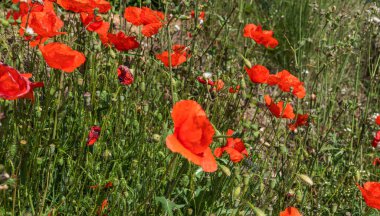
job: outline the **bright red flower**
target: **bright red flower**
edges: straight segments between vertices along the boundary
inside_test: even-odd
[[[207,79],[207,82],[206,79],[202,76],[198,76],[197,78],[198,82],[202,83],[203,84],[207,84],[211,86],[214,86],[215,84],[211,79]]]
[[[108,205],[108,199],[104,199],[101,204],[101,205],[98,210],[97,213],[98,216],[100,216],[107,207]]]
[[[223,152],[227,152],[230,156],[230,160],[235,163],[239,162],[245,157],[243,156],[248,156],[248,153],[243,142],[240,138],[233,138],[232,135],[234,134],[234,130],[228,129],[227,134],[230,138],[227,138],[227,142],[225,146],[216,148],[214,152],[215,156],[219,158],[220,157],[222,156]]]
[[[43,4],[37,1],[28,0],[26,1],[13,1],[13,4],[19,4],[19,10],[17,11],[9,11],[7,14],[6,19],[9,19],[11,15],[13,19],[16,20],[25,16],[29,13],[37,12],[41,12],[54,11],[53,3],[49,1],[44,0]],[[14,25],[16,23],[15,21]]]
[[[237,93],[240,89],[240,85],[238,85],[234,88],[235,87],[230,87],[229,90],[230,93]]]
[[[300,126],[306,125],[308,123],[308,119],[309,115],[307,114],[297,114],[296,122],[292,124],[288,124],[289,129],[292,131],[296,130],[296,128],[298,128]]]
[[[73,50],[71,48],[64,44],[57,42],[53,42],[55,43],[50,43],[45,46],[41,44],[39,48],[46,62],[49,66],[53,68],[62,70],[66,72],[72,72],[78,67],[82,65],[86,60],[86,59],[83,53]]]
[[[285,102],[281,101],[276,104],[269,95],[266,95],[264,96],[266,105],[270,111],[275,117],[279,118],[294,119],[295,117],[295,115],[293,111],[293,107],[288,103],[286,105],[284,109],[284,103]]]
[[[87,146],[92,146],[98,139],[100,135],[101,131],[101,127],[97,126],[92,126],[90,131],[88,135],[87,142]]]
[[[106,35],[110,27],[110,23],[103,21],[102,17],[100,16],[96,16],[92,13],[89,14],[85,13],[81,13],[80,15],[82,23],[83,23],[86,28],[86,30],[98,33],[100,35]]]
[[[182,100],[174,105],[171,115],[174,123],[174,133],[166,137],[166,146],[172,151],[180,154],[195,164],[201,166],[205,172],[213,172],[217,170],[217,164],[209,146],[211,145],[213,138],[215,132],[212,125],[209,121],[204,110],[202,108],[197,102],[190,100]]]
[[[214,85],[214,87],[215,85],[214,90],[218,92],[223,89],[225,84],[223,80],[220,79],[216,81]]]
[[[34,88],[43,87],[43,83],[41,82],[33,83],[28,80],[33,75],[29,74],[21,74],[15,69],[7,65],[0,62],[0,98],[8,100],[13,100],[21,98],[25,98],[29,99],[34,100],[34,96],[33,92]]]
[[[88,13],[93,13],[94,9],[97,8],[99,13],[106,13],[111,9],[111,5],[108,1],[104,0],[57,0],[57,4],[59,4],[64,9],[79,13],[83,12]]]
[[[143,25],[142,34],[147,37],[150,37],[158,33],[158,31],[162,28],[164,20],[164,15],[162,12],[151,10],[150,8],[144,7],[140,8],[131,6],[126,8],[124,14],[124,18],[129,22],[136,26],[138,26]]]
[[[269,71],[265,66],[260,65],[256,65],[251,68],[245,67],[244,68],[248,74],[250,78],[251,81],[255,83],[267,83],[267,81],[269,77],[270,72]]]
[[[372,164],[375,166],[379,166],[380,164],[380,158],[376,158],[374,159]]]
[[[305,85],[299,79],[286,70],[283,70],[274,75],[269,75],[267,82],[270,85],[278,85],[278,86],[281,90],[285,92],[289,92],[293,89],[292,94],[301,99],[306,96],[306,91],[303,85]]]
[[[378,125],[380,125],[380,115],[376,117],[375,123]]]
[[[203,22],[205,19],[205,12],[203,11],[202,10],[199,14],[198,19],[202,20]],[[195,18],[195,12],[193,9],[191,12],[191,17],[194,18]]]
[[[133,82],[134,81],[134,77],[130,70],[127,66],[121,65],[120,65],[117,70],[119,82],[124,85],[131,85]]]
[[[175,67],[185,62],[190,56],[186,51],[187,48],[185,46],[179,45],[173,45],[172,49],[173,51],[170,56],[171,56],[171,66],[174,67]],[[166,67],[169,67],[169,52],[167,51],[162,52],[164,53],[158,54],[157,53],[156,58],[160,60]]]
[[[254,24],[247,24],[244,29],[244,33],[243,36],[246,37],[253,39],[257,44],[259,44],[263,45],[267,48],[275,48],[277,45],[278,47],[278,41],[274,38],[273,37],[273,31],[263,31],[261,26],[257,26]]]
[[[300,212],[299,212],[297,208],[293,207],[289,207],[284,210],[285,211],[280,212],[280,216],[302,216]]]
[[[368,207],[374,208],[380,210],[380,183],[378,182],[366,182],[363,187],[357,184],[358,189],[359,188],[366,203]]]
[[[375,136],[372,142],[372,146],[375,148],[378,148],[379,147],[380,139],[380,130],[378,131],[377,131]]]
[[[131,37],[127,36],[121,31],[116,34],[114,34],[108,33],[107,38],[108,42],[114,46],[117,50],[122,51],[126,51],[138,48],[140,44],[136,41],[136,37],[132,36]]]

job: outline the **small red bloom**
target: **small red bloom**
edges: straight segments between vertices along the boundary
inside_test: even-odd
[[[13,100],[21,98],[26,98],[34,100],[33,90],[34,88],[43,87],[43,83],[41,82],[33,83],[28,80],[33,76],[30,74],[21,74],[15,69],[7,65],[0,62],[0,98],[8,100]]]
[[[303,85],[304,85],[299,79],[286,70],[283,70],[274,75],[269,75],[267,82],[270,85],[278,85],[278,86],[281,90],[285,92],[290,92],[292,89],[292,94],[301,99],[306,96],[306,91]]]
[[[366,203],[368,207],[374,208],[380,210],[380,183],[378,182],[366,182],[363,187],[357,184],[358,189],[359,188]]]
[[[172,49],[173,51],[170,56],[171,56],[171,66],[174,67],[175,67],[185,62],[190,56],[186,51],[186,47],[181,45],[176,44],[178,45],[173,45]],[[160,60],[166,67],[169,67],[169,52],[167,51],[162,52],[164,53],[158,54],[157,53],[156,58]]]
[[[280,212],[280,216],[302,216],[300,212],[299,212],[297,208],[293,207],[289,207],[284,210],[285,211]]]
[[[230,129],[228,129],[227,136],[230,136],[230,138],[227,138],[227,142],[225,146],[221,147],[215,149],[214,153],[217,158],[221,157],[223,152],[227,152],[230,156],[230,160],[235,163],[239,162],[245,157],[243,156],[248,156],[248,153],[244,145],[243,141],[239,138],[235,138],[231,137],[234,133],[234,131]]]
[[[372,146],[375,148],[378,148],[379,147],[380,139],[380,130],[378,131],[377,131],[375,136],[372,142]]]
[[[101,205],[98,210],[97,213],[98,216],[100,216],[107,207],[108,205],[108,199],[104,199],[101,204]]]
[[[126,8],[124,14],[124,18],[129,22],[136,26],[138,26],[143,25],[142,32],[143,36],[150,37],[158,33],[158,31],[162,28],[164,19],[165,18],[163,13],[158,11],[151,10],[150,8],[144,7],[140,8],[131,6]]]
[[[267,48],[275,48],[277,45],[278,47],[278,41],[274,38],[273,37],[273,31],[263,31],[261,26],[257,26],[254,24],[247,24],[244,29],[244,33],[243,36],[246,37],[253,39],[257,44],[259,44],[263,45]]]
[[[269,71],[267,68],[261,65],[256,65],[251,68],[246,67],[244,68],[248,74],[250,78],[250,80],[254,83],[267,83],[267,81],[269,77],[270,72]]]
[[[86,59],[83,53],[73,50],[71,48],[64,44],[58,42],[54,42],[46,45],[40,45],[40,47],[39,48],[46,62],[49,66],[53,68],[62,70],[69,73],[74,71],[77,67],[81,66],[86,60]]]
[[[123,65],[120,65],[117,70],[119,82],[124,85],[131,85],[133,83],[134,79],[133,75],[128,67]]]
[[[205,19],[205,12],[203,11],[202,10],[199,14],[198,19],[204,21]],[[191,17],[194,18],[195,18],[195,12],[193,9],[191,12]]]
[[[220,79],[216,81],[214,85],[215,86],[214,89],[217,93],[218,92],[223,89],[225,84],[223,80]]]
[[[101,128],[98,126],[92,126],[87,139],[87,146],[91,146],[97,141],[99,137],[101,132]]]
[[[379,166],[380,164],[380,158],[376,158],[374,159],[372,164],[375,166]]]
[[[380,125],[380,115],[376,117],[375,123],[378,125]]]
[[[174,124],[174,133],[166,137],[166,146],[172,151],[180,154],[195,164],[201,166],[205,172],[215,172],[217,169],[217,164],[209,146],[211,145],[213,138],[215,132],[212,125],[207,118],[205,111],[202,108],[197,102],[190,100],[184,100],[176,103],[171,114]]]
[[[289,124],[288,126],[291,131],[293,131],[300,126],[306,125],[308,123],[308,119],[309,115],[307,114],[297,114],[296,122],[292,124]]]
[[[230,87],[229,90],[230,93],[237,93],[240,89],[240,85],[238,85],[234,88],[235,87]]]
[[[89,13],[81,13],[80,15],[82,23],[83,23],[86,28],[86,30],[98,33],[100,35],[106,35],[110,27],[110,23],[103,21],[102,17],[100,16],[96,16],[92,13],[88,14]]]
[[[281,101],[276,104],[269,95],[266,95],[264,96],[266,105],[273,115],[278,118],[294,119],[295,117],[295,115],[293,111],[293,107],[288,103],[286,105],[284,109],[284,103],[285,102]]]
[[[126,51],[138,48],[140,44],[136,41],[136,37],[132,36],[131,37],[127,36],[121,31],[116,34],[107,33],[109,34],[107,35],[109,43],[113,44],[113,45],[117,50],[122,51]]]

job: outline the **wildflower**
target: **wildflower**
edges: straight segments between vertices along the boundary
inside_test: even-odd
[[[374,148],[378,148],[379,147],[380,139],[380,129],[378,132],[377,130],[375,137],[373,138],[372,145]]]
[[[214,90],[217,92],[221,91],[224,87],[224,85],[225,85],[223,80],[220,79],[216,81],[214,85],[214,87],[215,85]]]
[[[158,33],[158,31],[162,28],[164,19],[165,18],[163,13],[158,11],[151,10],[150,8],[144,7],[140,8],[131,6],[126,8],[124,14],[124,18],[129,22],[136,26],[138,26],[143,25],[142,32],[143,36],[150,37]]]
[[[124,85],[131,85],[133,83],[134,79],[133,75],[128,67],[123,65],[120,65],[117,70],[119,82]]]
[[[274,48],[278,45],[278,41],[274,38],[273,37],[273,31],[266,31],[261,29],[263,28],[259,25],[260,26],[256,26],[255,24],[247,24],[244,29],[244,33],[243,36],[246,37],[253,39],[257,44],[259,44],[263,45],[267,48]]]
[[[121,31],[116,34],[107,33],[107,42],[104,43],[107,43],[112,44],[117,50],[122,51],[126,51],[138,48],[140,45],[136,40],[134,36],[127,36]]]
[[[227,142],[225,146],[221,147],[215,149],[214,153],[217,158],[221,157],[223,152],[227,152],[229,154],[230,158],[231,161],[235,163],[239,162],[245,157],[243,156],[248,156],[248,153],[244,145],[243,141],[239,138],[235,138],[231,137],[234,133],[234,131],[228,128],[227,135],[230,138],[227,138]]]
[[[205,12],[203,11],[202,10],[199,14],[198,18],[200,26],[201,25],[204,23],[205,19]],[[191,14],[190,14],[192,18],[195,18],[195,11],[191,11]]]
[[[12,15],[12,17],[15,22],[12,24],[17,24],[16,22],[17,19],[22,18],[30,13],[48,11],[52,11],[54,10],[53,3],[49,1],[45,1],[42,5],[40,2],[30,0],[24,1],[13,0],[13,4],[18,4],[18,11],[9,11],[6,16],[6,19],[9,19]]]
[[[376,158],[374,159],[372,164],[375,166],[379,166],[380,164],[380,158]]]
[[[95,15],[92,13],[81,13],[80,16],[81,20],[83,24],[86,28],[86,30],[98,33],[100,35],[106,35],[110,27],[110,23],[103,21],[102,17],[100,16]]]
[[[288,92],[292,91],[292,94],[301,99],[305,97],[306,93],[306,91],[304,87],[302,82],[296,77],[286,70],[283,70],[274,75],[269,75],[267,82],[270,85],[278,85],[279,88],[284,92]]]
[[[375,123],[378,125],[380,125],[380,115],[378,115],[375,120]]]
[[[178,66],[186,61],[190,56],[186,51],[187,49],[185,46],[176,44],[178,45],[173,45],[172,48],[173,52],[171,52],[171,66],[174,67]],[[160,60],[166,67],[169,67],[169,52],[167,51],[162,52],[164,53],[158,54],[157,53],[156,58]]]
[[[301,214],[298,210],[297,208],[293,207],[289,207],[284,210],[285,211],[280,212],[280,216],[301,216]]]
[[[34,88],[43,87],[43,83],[41,82],[33,83],[28,80],[33,76],[30,74],[21,74],[15,69],[7,65],[0,62],[0,98],[8,100],[13,100],[21,98],[27,98],[33,101],[34,97],[33,92]]]
[[[111,9],[111,5],[108,1],[104,0],[57,0],[57,4],[59,5],[66,10],[68,10],[79,13],[83,12],[90,13],[91,13],[97,8],[99,13],[106,13]]]
[[[234,88],[235,87],[230,87],[229,90],[230,93],[237,93],[240,89],[240,85],[238,85]]]
[[[248,74],[248,75],[253,83],[267,83],[267,81],[269,77],[270,72],[269,71],[267,68],[261,65],[256,65],[251,68],[245,67],[244,68]]]
[[[98,216],[102,216],[101,215],[103,212],[108,206],[108,199],[104,199],[101,204],[101,205],[98,210],[97,213]]]
[[[308,123],[308,119],[309,115],[307,114],[297,114],[296,121],[296,122],[292,124],[288,124],[289,129],[292,131],[296,130],[299,126],[302,126],[307,124]]]
[[[293,107],[288,103],[286,105],[284,109],[284,103],[285,102],[281,101],[276,104],[269,95],[265,95],[264,97],[266,105],[270,111],[275,117],[279,118],[294,119],[295,115],[293,111]]]
[[[364,200],[369,207],[374,208],[380,210],[380,183],[378,182],[366,182],[365,184],[364,182],[364,187],[361,187],[361,186],[357,184],[357,186],[360,190],[364,199]]]
[[[180,154],[195,164],[201,166],[205,172],[213,172],[217,170],[217,164],[209,146],[211,145],[213,138],[215,132],[212,125],[209,121],[204,110],[202,108],[197,102],[190,100],[182,100],[174,105],[171,115],[174,123],[174,133],[166,137],[166,146],[172,151]]]
[[[101,131],[101,127],[97,126],[92,126],[88,135],[87,142],[86,141],[87,145],[88,146],[92,146],[98,139],[100,135]]]
[[[54,42],[46,45],[40,45],[40,47],[39,48],[46,62],[49,66],[53,68],[62,70],[69,73],[74,71],[77,67],[81,66],[86,60],[86,59],[83,53],[73,50],[68,46],[64,44],[58,42]]]

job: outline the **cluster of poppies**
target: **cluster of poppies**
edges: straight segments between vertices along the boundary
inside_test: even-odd
[[[365,183],[364,183],[363,187],[358,184],[357,185],[361,192],[365,202],[366,202],[367,206],[380,210],[380,182],[367,182]],[[372,145],[376,149],[380,147],[380,131],[377,131],[375,137],[373,138]],[[372,165],[376,165],[380,164],[380,160],[379,158],[375,158]],[[375,121],[376,125],[380,126],[380,115],[376,117]]]

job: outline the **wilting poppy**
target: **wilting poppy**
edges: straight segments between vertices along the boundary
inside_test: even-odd
[[[209,146],[211,145],[213,138],[215,132],[212,125],[209,121],[204,110],[202,108],[197,102],[190,100],[182,100],[174,105],[171,115],[174,123],[174,133],[166,137],[166,146],[172,151],[180,154],[195,164],[201,166],[205,172],[213,172],[217,170],[217,164]]]
[[[87,146],[91,146],[94,145],[94,144],[98,139],[100,135],[101,131],[101,127],[97,126],[92,126],[88,135],[87,142],[86,141],[87,145]]]
[[[308,123],[308,119],[309,115],[307,114],[297,114],[296,122],[292,124],[289,124],[288,126],[291,131],[293,131],[300,126],[306,125]]]
[[[98,216],[100,216],[108,206],[108,199],[104,199],[101,204],[101,205],[98,210],[97,213]]]
[[[373,138],[372,145],[374,148],[378,148],[379,147],[380,139],[380,131],[377,131],[375,137]]]
[[[113,187],[113,183],[111,181],[107,182],[104,186],[104,189],[107,189]],[[97,185],[89,186],[90,189],[97,189],[99,187],[98,183]]]
[[[142,32],[143,36],[150,37],[158,33],[158,32],[163,25],[164,18],[165,18],[163,13],[158,11],[151,10],[150,8],[146,7],[145,7],[140,8],[131,6],[126,8],[124,14],[124,18],[129,22],[136,26],[138,26],[143,25]]]
[[[253,39],[257,44],[259,44],[263,45],[267,48],[274,48],[278,45],[278,41],[274,38],[273,37],[273,31],[268,31],[262,30],[262,28],[261,26],[257,26],[254,24],[247,24],[244,29],[244,33],[243,36],[246,37]]]
[[[379,166],[380,164],[380,158],[376,158],[374,159],[372,164],[375,166]]]
[[[112,44],[117,50],[122,51],[126,51],[138,48],[140,44],[137,42],[134,36],[127,36],[121,31],[116,34],[114,34],[108,33],[107,36],[108,43]]]
[[[380,116],[379,114],[376,118],[375,123],[378,125],[380,125]]]
[[[198,82],[203,84],[207,84],[211,86],[213,86],[216,84],[209,78],[206,79],[206,78],[202,76],[198,76],[197,78]]]
[[[304,87],[302,82],[296,77],[286,70],[283,70],[273,75],[269,75],[267,82],[270,85],[278,85],[278,86],[281,90],[285,92],[290,92],[292,89],[292,94],[301,99],[306,96],[306,91]]]
[[[171,66],[174,67],[175,67],[185,62],[190,56],[186,51],[187,49],[185,46],[176,44],[178,45],[173,45],[171,55]],[[158,54],[157,53],[156,58],[160,60],[166,67],[169,67],[169,52],[167,51],[162,52],[164,53]]]
[[[299,212],[297,208],[293,207],[289,207],[284,210],[285,211],[280,212],[280,216],[302,216],[300,212]]]
[[[86,60],[86,59],[83,53],[73,50],[71,48],[64,44],[58,42],[54,42],[46,45],[40,45],[40,47],[39,48],[46,62],[49,66],[53,68],[62,70],[66,72],[72,72],[78,67],[82,65]]]
[[[240,89],[240,85],[235,86],[237,87],[230,87],[229,89],[229,93],[237,93]]]
[[[227,152],[229,154],[230,158],[231,161],[235,163],[239,162],[245,157],[243,156],[248,156],[248,153],[244,145],[243,141],[239,138],[235,138],[231,137],[234,133],[234,131],[228,128],[227,135],[230,138],[227,138],[227,142],[225,146],[216,148],[214,152],[215,156],[219,158],[220,157],[222,156],[223,152]]]
[[[248,77],[249,75],[251,81],[255,83],[266,83],[269,77],[270,72],[269,71],[265,66],[260,65],[256,65],[251,68],[245,67],[244,68],[248,74]]]
[[[110,27],[110,23],[103,21],[102,17],[97,15],[96,17],[93,13],[87,14],[89,13],[81,13],[80,16],[81,20],[83,24],[86,28],[86,30],[98,33],[100,35],[106,35]]]
[[[214,90],[218,92],[223,89],[225,84],[223,80],[220,79],[216,81],[214,85]]]
[[[281,101],[276,104],[269,95],[265,95],[264,97],[266,105],[270,111],[275,117],[279,118],[294,119],[295,115],[293,111],[293,107],[288,103],[286,105],[284,109],[284,103],[285,102]]]
[[[33,91],[34,88],[41,87],[43,86],[43,82],[33,83],[28,80],[33,75],[29,74],[21,74],[15,69],[7,65],[0,62],[0,98],[8,100],[13,100],[21,98],[26,98],[34,100]]]
[[[358,189],[359,188],[366,203],[368,207],[374,208],[380,210],[380,183],[378,182],[366,182],[365,184],[364,182],[364,187],[361,187],[361,186],[357,184]]]
[[[117,70],[119,82],[124,85],[131,85],[133,82],[134,81],[134,77],[130,70],[127,66],[121,65],[120,65]]]
[[[101,13],[106,13],[111,9],[111,5],[108,1],[102,0],[57,0],[57,4],[64,8],[64,9],[79,13],[81,12],[92,13],[96,7],[97,9],[98,7],[98,12]]]

